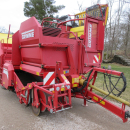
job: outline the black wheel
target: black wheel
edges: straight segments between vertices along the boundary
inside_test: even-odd
[[[34,114],[34,115],[39,116],[40,112],[40,107],[36,108],[37,107],[32,106],[32,110]]]
[[[37,109],[36,107],[31,105],[32,109],[32,113],[33,112],[35,116],[39,116],[39,115],[41,111],[40,110],[40,105]],[[33,90],[31,90],[31,97],[33,97]],[[31,98],[32,102],[34,101],[33,98]]]
[[[39,90],[38,93],[39,99],[41,99],[46,105],[47,103],[47,94],[42,91]],[[41,112],[45,112],[46,111],[46,107],[41,103],[40,104],[40,108]]]

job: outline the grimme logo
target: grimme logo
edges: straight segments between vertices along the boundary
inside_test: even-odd
[[[91,48],[91,44],[92,32],[92,24],[89,23],[88,26],[88,47]]]
[[[34,37],[34,29],[21,33],[22,35],[22,39],[24,39]]]

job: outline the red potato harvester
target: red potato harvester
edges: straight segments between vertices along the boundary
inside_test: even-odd
[[[50,113],[54,113],[68,109],[72,107],[71,97],[82,98],[86,106],[86,101],[99,104],[121,118],[125,123],[130,116],[129,111],[125,110],[125,105],[130,106],[130,103],[118,97],[125,90],[126,86],[126,80],[124,74],[121,72],[103,68],[101,68],[102,57],[102,53],[104,48],[104,31],[107,19],[108,11],[108,5],[94,5],[94,6],[87,8],[86,11],[75,15],[73,19],[70,18],[73,16],[67,15],[62,17],[58,19],[48,18],[43,19],[41,26],[34,16],[25,21],[21,23],[20,29],[12,36],[12,44],[4,43],[3,40],[0,43],[0,82],[3,87],[16,93],[20,103],[27,105],[31,104],[34,114],[38,115],[43,112],[47,109]],[[108,92],[105,91],[94,86],[96,78],[99,73],[104,73],[104,82],[106,85]],[[122,102],[122,108],[119,107],[113,104],[109,101],[105,99],[108,96]],[[120,90],[117,88],[118,82],[122,78],[123,86]],[[94,93],[93,90],[97,90],[107,96],[102,97]],[[114,77],[118,79],[116,84],[113,84],[111,77]],[[110,85],[109,88],[106,81],[106,77],[108,77]],[[114,93],[116,89],[118,93]]]

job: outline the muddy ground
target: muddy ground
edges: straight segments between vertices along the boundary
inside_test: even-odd
[[[18,99],[15,93],[0,88],[0,130],[51,130],[100,130],[129,130],[130,128],[130,119],[127,123],[123,123],[122,120],[110,112],[106,110],[97,104],[92,104],[88,103],[88,107],[83,107],[81,104],[84,102],[80,99],[72,98],[72,102],[73,108],[65,111],[54,114],[50,114],[49,112],[42,113],[41,116],[37,117],[33,115],[31,108],[31,106],[27,107],[23,104],[20,104]],[[128,109],[130,112],[130,108],[127,107],[127,111]],[[115,103],[119,106],[121,104]]]

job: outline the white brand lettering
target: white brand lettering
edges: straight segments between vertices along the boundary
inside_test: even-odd
[[[34,29],[21,33],[22,35],[22,39],[24,39],[34,37]]]
[[[91,44],[92,32],[92,24],[89,23],[88,26],[88,47],[91,48]]]

